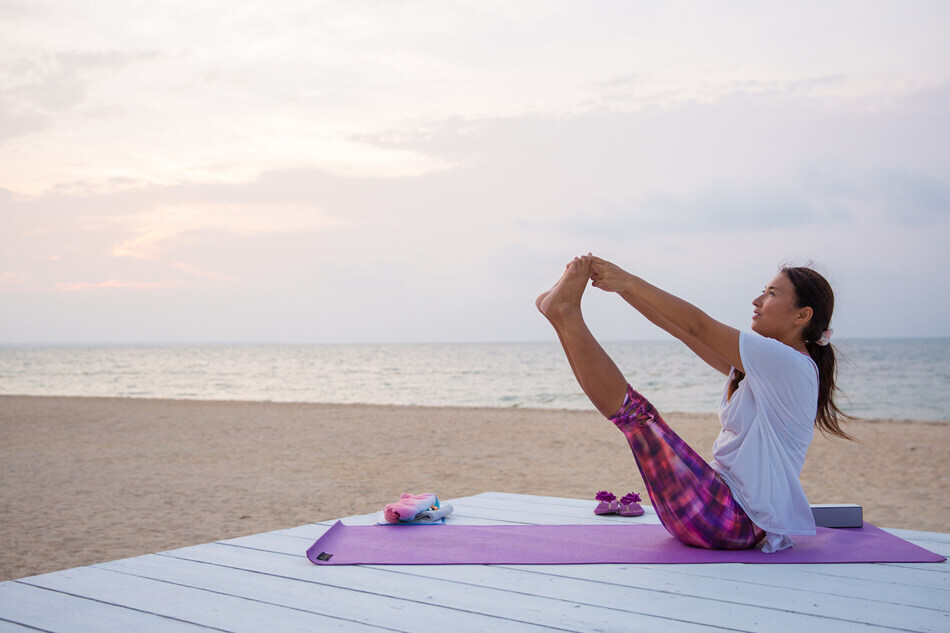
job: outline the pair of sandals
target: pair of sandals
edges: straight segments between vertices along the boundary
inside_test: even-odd
[[[634,517],[643,515],[645,511],[639,504],[641,500],[640,496],[636,493],[630,492],[618,501],[616,497],[613,493],[606,491],[601,491],[596,494],[595,499],[600,502],[593,512],[598,515],[615,514],[627,517]]]

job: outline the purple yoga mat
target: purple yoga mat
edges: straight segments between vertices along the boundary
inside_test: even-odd
[[[795,536],[796,546],[770,555],[754,550],[729,551],[700,549],[684,545],[669,535],[662,526],[653,524],[599,525],[385,526],[346,526],[338,520],[307,552],[308,559],[319,565],[375,564],[379,565],[500,564],[697,563],[851,563],[890,562],[943,562],[945,558],[866,523],[863,528],[851,529],[818,528],[816,536]]]

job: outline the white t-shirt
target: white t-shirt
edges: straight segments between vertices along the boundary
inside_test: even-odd
[[[767,533],[761,550],[769,552],[791,547],[795,542],[788,535],[815,534],[813,515],[799,479],[808,447],[813,437],[818,395],[818,368],[810,357],[776,340],[751,333],[741,332],[739,340],[740,356],[746,373],[732,397],[728,398],[728,381],[722,397],[719,412],[722,429],[714,444],[712,466],[729,486],[737,501],[755,524]]]

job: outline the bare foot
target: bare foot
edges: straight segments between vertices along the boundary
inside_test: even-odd
[[[568,263],[565,267],[565,271],[562,276],[556,284],[550,289],[544,292],[536,298],[536,306],[540,312],[541,310],[541,306],[544,300],[554,289],[563,279],[568,273],[568,271],[574,263],[573,261]]]
[[[565,268],[565,271],[562,276],[556,284],[550,289],[540,294],[536,299],[535,303],[538,310],[543,312],[541,307],[544,300],[564,278],[567,274],[567,272],[573,264],[573,262],[569,262]]]
[[[558,282],[549,290],[538,297],[536,301],[536,306],[550,321],[555,322],[575,313],[580,314],[580,302],[590,277],[592,264],[589,259],[585,258],[576,258],[571,262]]]

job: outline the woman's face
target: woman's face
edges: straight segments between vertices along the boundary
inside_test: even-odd
[[[753,301],[754,310],[751,329],[761,335],[785,341],[789,334],[793,333],[801,324],[803,309],[797,306],[797,298],[794,287],[788,277],[783,273],[779,273],[767,285],[762,294]]]

